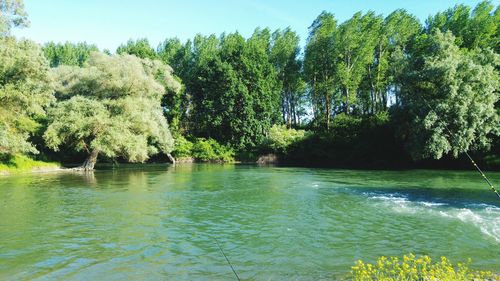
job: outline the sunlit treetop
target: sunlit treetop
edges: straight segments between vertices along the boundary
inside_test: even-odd
[[[0,0],[0,35],[8,35],[13,27],[27,27],[31,24],[28,19],[28,16],[25,10],[23,0]]]

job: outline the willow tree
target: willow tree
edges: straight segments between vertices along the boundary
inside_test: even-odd
[[[39,122],[41,118],[45,115],[45,109],[53,99],[52,90],[52,83],[49,74],[49,65],[38,45],[30,41],[24,40],[19,41],[11,37],[0,38],[0,153],[10,154],[21,153],[37,153],[36,147],[28,140],[40,127]]]
[[[418,46],[412,55],[411,60],[408,66],[403,89],[403,105],[411,117],[410,126],[409,149],[414,158],[418,159],[430,157],[438,159],[449,153],[456,157],[464,151],[490,147],[492,136],[500,136],[500,118],[495,105],[499,100],[498,89],[500,85],[499,74],[497,70],[500,64],[500,56],[490,50],[483,51],[479,49],[472,51],[462,50],[455,44],[456,39],[450,32],[444,33],[438,31],[429,36],[423,35],[418,41]]]
[[[87,170],[92,170],[99,154],[112,158],[120,157],[131,162],[143,162],[151,156],[160,152],[168,155],[172,149],[173,142],[167,122],[163,115],[161,100],[166,91],[178,91],[181,87],[172,75],[172,70],[169,66],[157,61],[142,59],[129,55],[122,55],[110,56],[95,52],[90,55],[88,62],[84,67],[66,66],[61,66],[52,70],[56,81],[56,95],[58,102],[56,106],[49,110],[49,120],[48,127],[44,135],[47,146],[55,150],[64,144],[72,147],[78,151],[86,151],[88,157],[80,168]]]
[[[28,19],[28,16],[24,8],[24,4],[22,0],[0,0],[0,35],[8,35],[13,27],[27,27],[30,23]]]

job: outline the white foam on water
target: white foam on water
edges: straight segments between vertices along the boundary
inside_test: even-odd
[[[466,224],[470,224],[476,227],[485,235],[494,239],[495,241],[500,243],[500,208],[492,205],[484,204],[473,204],[467,205],[463,208],[456,208],[445,203],[422,201],[411,201],[406,197],[399,194],[389,194],[365,193],[363,194],[368,195],[371,200],[375,200],[396,212],[400,213],[433,215],[442,217],[448,219],[457,220]]]
[[[458,208],[451,209],[447,211],[440,211],[439,214],[444,217],[453,219],[457,219],[464,223],[471,224],[480,229],[482,233],[486,235],[495,239],[495,241],[500,242],[500,208],[492,207],[486,207],[488,208],[474,210],[467,208]]]
[[[418,202],[421,204],[427,207],[440,206],[444,206],[449,204],[444,203],[430,202],[421,201],[423,202]]]
[[[401,213],[409,213],[413,214],[415,210],[411,209],[410,201],[405,197],[398,194],[391,194],[383,195],[371,193],[366,193],[367,195],[371,194],[370,198],[373,199],[381,201],[384,205],[388,205],[395,211]]]

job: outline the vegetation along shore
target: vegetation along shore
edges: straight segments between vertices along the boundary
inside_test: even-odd
[[[330,11],[322,11],[310,24],[306,39],[290,27],[274,29],[257,26],[249,37],[237,31],[218,34],[197,34],[192,39],[166,38],[156,46],[145,38],[133,38],[113,50],[99,48],[92,42],[36,42],[13,34],[21,28],[29,28],[30,22],[22,0],[0,0],[0,221],[0,280],[55,279],[108,279],[193,280],[226,280],[228,264],[239,281],[238,271],[248,280],[311,280],[327,278],[361,280],[498,280],[500,225],[500,205],[489,191],[475,181],[484,179],[500,199],[492,182],[499,179],[500,161],[500,8],[491,1],[480,1],[473,7],[461,3],[422,19],[402,8],[381,15],[373,11],[357,12],[342,22]],[[103,169],[93,174],[97,163],[115,167],[125,163],[161,163],[135,169]],[[31,172],[74,171],[78,173],[55,173],[38,178]],[[433,171],[476,168],[482,178],[467,171]],[[468,255],[479,263],[456,263]],[[491,182],[479,167],[492,171]],[[224,163],[248,163],[264,165],[217,165]],[[168,165],[199,162],[216,164]],[[96,1],[105,6],[113,1]]]
[[[3,160],[9,155],[25,155],[37,159],[69,163],[81,162],[83,169],[92,169],[95,161],[142,162],[149,161],[164,162],[174,158],[216,162],[255,161],[262,155],[274,154],[282,164],[377,168],[418,167],[462,168],[469,164],[461,158],[464,151],[471,151],[482,166],[498,170],[499,133],[498,102],[499,75],[498,10],[489,2],[482,2],[473,8],[459,5],[429,17],[424,24],[404,10],[397,10],[385,17],[371,12],[354,14],[350,19],[340,23],[330,12],[322,12],[311,24],[306,46],[301,50],[298,34],[289,28],[272,31],[266,28],[257,28],[251,37],[245,38],[237,32],[214,35],[199,35],[183,43],[177,38],[168,38],[155,49],[146,39],[131,40],[112,52],[87,43],[47,43],[41,46],[31,41],[10,36],[10,29],[29,25],[21,1],[7,1],[2,15],[8,15],[2,22],[0,50],[1,67],[0,122],[0,152]]]

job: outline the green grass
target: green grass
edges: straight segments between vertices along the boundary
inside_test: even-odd
[[[6,155],[0,156],[0,174],[8,174],[25,172],[29,172],[34,170],[43,169],[47,169],[56,168],[60,167],[60,164],[55,162],[47,162],[35,160],[23,155],[5,156]]]

